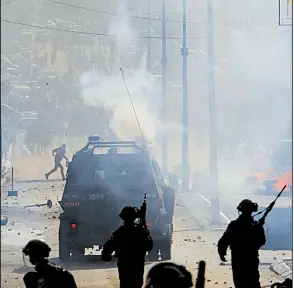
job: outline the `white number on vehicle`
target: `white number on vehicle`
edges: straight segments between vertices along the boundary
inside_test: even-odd
[[[96,193],[98,194],[89,194],[89,200],[91,201],[104,198],[105,196],[105,195],[101,193]]]
[[[97,170],[96,169],[95,174],[96,179],[98,177],[104,179],[105,177],[105,171],[101,170]]]

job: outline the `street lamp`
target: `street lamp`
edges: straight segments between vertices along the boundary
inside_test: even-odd
[[[183,44],[181,49],[181,53],[183,58],[183,70],[182,74],[183,88],[182,111],[182,168],[182,192],[189,192],[189,174],[188,151],[188,106],[187,83],[187,58],[188,54],[187,41],[187,33],[186,28],[187,24],[186,17],[186,0],[183,0]]]
[[[147,11],[148,19],[148,25],[147,30],[148,28],[148,36],[147,57],[147,68],[150,73],[151,71],[151,39],[151,19],[150,21],[151,15],[151,0],[148,0],[148,13]]]
[[[167,87],[166,72],[167,59],[166,52],[166,0],[162,0],[162,56],[161,60],[162,68],[162,122],[165,123],[166,119],[166,107],[167,103],[166,98],[166,85]],[[168,171],[167,166],[167,144],[166,133],[163,129],[162,134],[162,171],[164,176],[167,176]]]
[[[209,119],[210,159],[210,172],[211,194],[212,223],[214,225],[218,225],[220,222],[219,193],[218,192],[218,147],[216,114],[215,91],[215,60],[214,56],[213,35],[213,19],[212,0],[207,0],[207,54],[208,82],[209,104]]]

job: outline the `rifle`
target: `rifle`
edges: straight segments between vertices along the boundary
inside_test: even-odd
[[[146,220],[147,204],[146,194],[145,192],[143,202],[140,209],[140,225],[141,225],[145,228],[147,227]]]
[[[199,263],[198,270],[198,274],[197,276],[195,288],[204,288],[205,286],[205,276],[206,262],[204,261],[200,261]]]
[[[270,212],[274,206],[276,201],[277,201],[277,200],[281,195],[284,190],[285,190],[286,186],[286,184],[279,193],[273,202],[271,203],[270,204],[266,209],[265,207],[265,212],[262,217],[258,220],[258,223],[263,226],[265,224],[265,220],[267,216]],[[254,217],[262,213],[264,210],[254,215]]]

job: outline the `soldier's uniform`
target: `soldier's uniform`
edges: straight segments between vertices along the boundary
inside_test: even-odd
[[[63,181],[64,180],[65,180],[64,170],[63,166],[61,162],[64,157],[68,163],[68,159],[65,154],[66,154],[66,146],[64,143],[62,146],[57,148],[52,151],[52,155],[55,156],[55,165],[53,169],[49,172],[45,174],[46,179],[48,180],[49,176],[56,171],[57,171],[58,167],[60,169]]]
[[[227,249],[230,245],[232,260],[231,258],[234,284],[236,288],[261,288],[259,281],[260,277],[258,268],[259,264],[259,256],[258,251],[266,242],[265,233],[262,225],[255,221],[252,216],[252,213],[257,211],[258,205],[247,199],[241,202],[237,208],[242,214],[228,225],[227,229],[221,238],[218,243],[218,252],[222,261],[226,261],[225,257]]]
[[[135,219],[138,218],[138,212],[137,208],[128,206],[123,208],[120,216],[124,222],[122,226],[115,230],[109,240],[105,244],[102,251],[102,260],[110,262],[113,251],[118,260],[117,263],[120,282],[120,288],[141,288],[143,284],[144,269],[146,252],[152,250],[153,246],[153,241],[149,233],[148,228],[134,223]]]
[[[23,253],[27,256],[29,256],[29,260],[35,267],[35,272],[30,272],[26,273],[23,279],[26,288],[53,288],[77,288],[74,278],[70,272],[64,269],[53,264],[48,262],[49,252],[50,254],[51,249],[45,242],[38,240],[31,240],[23,249]]]

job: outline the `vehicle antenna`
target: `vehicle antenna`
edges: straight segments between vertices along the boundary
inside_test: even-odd
[[[141,127],[136,111],[130,94],[126,81],[124,75],[122,68],[120,68],[121,74],[124,81],[125,86],[131,103],[136,119],[141,135],[141,136],[144,141],[146,146],[147,143],[142,130]]]

